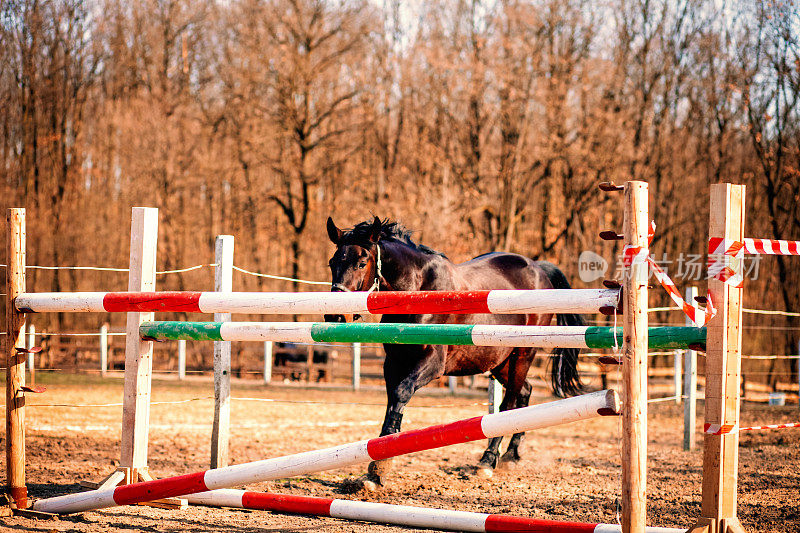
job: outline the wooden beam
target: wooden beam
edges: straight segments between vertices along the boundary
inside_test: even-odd
[[[25,209],[10,207],[7,211],[6,282],[6,331],[5,342],[6,364],[6,451],[7,487],[9,495],[19,509],[27,508],[27,496],[25,462],[25,427],[24,422],[25,400],[24,393],[21,389],[25,384],[25,365],[26,361],[24,328],[25,324],[25,314],[17,311],[14,305],[14,299],[21,293],[25,292],[26,281],[25,272],[26,231],[25,218]],[[17,349],[22,347],[23,351],[18,353]]]
[[[142,341],[138,330],[141,323],[153,319],[153,313],[129,312],[127,317],[123,409],[121,453],[120,467],[143,471],[147,470],[147,456],[152,365],[152,341]],[[155,291],[156,254],[158,227],[158,208],[134,207],[132,211],[128,292]]]
[[[622,533],[644,533],[646,522],[646,469],[647,447],[647,407],[648,297],[648,265],[640,257],[632,262],[624,276],[623,290],[624,300],[622,363],[623,385],[622,495]],[[625,246],[647,250],[649,218],[648,211],[648,186],[646,182],[631,181],[624,184],[624,216],[623,229]]]
[[[712,277],[707,285],[718,314],[707,324],[705,424],[739,425],[739,384],[741,373],[741,344],[742,290]],[[744,531],[736,515],[736,501],[738,466],[738,432],[720,435],[704,434],[704,453],[701,518],[690,531],[697,532],[719,533]],[[709,236],[742,241],[744,237],[745,189],[743,185],[715,184],[711,186]],[[743,265],[733,265],[739,269]]]
[[[231,341],[214,341],[214,390],[215,404],[212,430],[210,467],[213,469],[228,466],[229,460],[230,404]],[[234,237],[229,235],[218,235],[215,242],[215,292],[232,292],[232,281],[234,246]],[[231,320],[231,313],[214,313],[214,321],[225,322]]]

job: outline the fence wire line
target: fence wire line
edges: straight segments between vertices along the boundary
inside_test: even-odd
[[[772,315],[776,315],[792,317],[800,317],[800,312],[793,312],[777,310],[767,310],[747,308],[742,308],[742,312],[749,314]],[[679,310],[683,309],[679,307],[656,307],[654,308],[649,308],[647,312],[657,312]]]
[[[99,267],[87,266],[48,266],[26,265],[25,269],[58,270],[77,270],[100,271],[123,272],[129,272],[128,268]],[[330,282],[314,281],[255,272],[233,265],[233,270],[249,275],[259,277],[315,285],[325,285],[330,286]],[[207,264],[201,264],[184,268],[172,270],[156,271],[156,275],[182,273],[209,267],[216,267],[217,263],[211,263]],[[7,264],[0,264],[0,267],[5,268]]]
[[[765,310],[744,308],[741,310],[745,313],[754,314],[772,315],[776,315],[796,317],[800,317],[800,312],[792,312],[776,310]]]
[[[295,278],[259,273],[247,270],[233,265],[232,268],[237,271],[246,274],[254,276],[280,280],[289,281],[308,284],[315,285],[325,285],[330,286],[330,282],[325,282],[305,280]]]
[[[327,405],[373,406],[381,407],[385,407],[385,403],[363,402],[327,402],[307,400],[290,400],[267,398],[231,397],[230,400],[235,401],[251,401],[273,403],[300,404]],[[108,403],[104,404],[30,404],[26,407],[67,407],[72,408],[95,407],[121,407],[124,403]],[[444,409],[448,409],[479,406],[488,406],[489,402],[475,402],[473,403],[458,405],[428,405],[406,406],[409,408],[418,408],[423,409],[427,408]],[[198,401],[213,400],[215,396],[207,396],[205,397],[196,397],[183,400],[163,401],[151,401],[149,405],[170,405],[188,403]]]

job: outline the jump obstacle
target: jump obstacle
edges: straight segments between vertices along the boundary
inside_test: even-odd
[[[148,307],[162,304],[161,295],[170,298],[174,293],[155,293],[155,254],[157,230],[157,210],[150,208],[134,208],[131,232],[131,248],[128,293],[92,293],[93,307],[86,308],[86,301],[75,303],[76,294],[63,296],[82,310],[106,310],[106,294],[126,294],[119,303],[128,313],[121,469],[129,474],[110,477],[107,486],[143,478],[147,470],[147,408],[149,402],[152,343],[140,338],[140,325],[152,320],[152,312],[168,309]],[[634,260],[623,287],[623,379],[622,532],[645,532],[646,410],[647,283],[644,263]],[[24,353],[14,349],[24,348],[22,330],[25,312],[64,304],[47,301],[47,297],[25,293],[25,248],[24,209],[9,209],[8,260],[6,291],[7,319],[7,449],[10,493],[20,508],[26,507],[24,476],[24,392]],[[720,313],[708,324],[706,423],[738,422],[738,356],[740,352],[741,291],[711,279],[708,286]],[[691,532],[743,531],[736,518],[736,451],[738,432],[719,435],[705,435],[702,518]],[[712,185],[710,237],[743,240],[743,186]],[[646,251],[648,234],[647,183],[629,181],[625,186],[624,248]],[[175,487],[170,479],[118,487],[121,497],[131,498],[134,491],[143,489],[136,500],[158,498],[162,487]],[[370,312],[370,294],[358,296],[367,299],[330,312],[348,313],[346,309],[365,314]],[[115,505],[114,489],[60,497],[48,501],[101,495],[109,505]],[[199,311],[223,309],[210,306],[214,298],[198,293],[196,307]],[[145,300],[154,293],[159,303],[130,302],[140,292]],[[250,314],[258,303],[238,301]],[[199,482],[205,473],[179,477]],[[462,312],[439,302],[444,313]],[[603,307],[596,301],[590,306],[593,313]],[[218,296],[229,306],[231,301],[227,294]],[[557,291],[535,291],[532,297]],[[620,190],[624,187],[601,188],[606,191]],[[413,305],[392,302],[387,309],[397,305]],[[313,297],[330,298],[318,292]],[[374,312],[389,314],[373,306]],[[24,298],[15,306],[16,297]]]
[[[35,501],[33,510],[54,513],[71,513],[144,502],[279,478],[309,474],[375,460],[386,459],[410,453],[537,429],[607,415],[619,413],[620,401],[615,391],[606,390],[589,394],[523,408],[501,412],[417,430],[407,431],[329,448],[209,470],[202,472],[121,486],[111,489],[90,491]]]
[[[516,516],[480,513],[412,506],[283,494],[253,492],[233,489],[220,489],[186,496],[190,504],[238,508],[353,520],[420,528],[486,533],[622,533],[620,525],[553,521]],[[654,527],[646,527],[645,533],[684,533],[686,529]]]
[[[623,355],[631,363],[626,365],[624,374],[638,373],[637,377],[623,375],[627,398],[623,414],[623,531],[644,531],[644,462],[646,441],[643,437],[645,433],[646,394],[637,383],[646,383],[645,344],[627,341],[631,339],[646,340],[646,309],[645,312],[627,313],[624,328]],[[120,483],[133,483],[118,488],[124,492],[125,487],[153,486],[134,482],[138,479],[147,479],[147,437],[152,349],[152,342],[141,339],[139,329],[142,323],[152,320],[152,311],[137,310],[128,312],[122,442],[120,468],[103,483],[102,487],[112,487]],[[134,208],[131,229],[131,247],[128,292],[152,293],[155,288],[155,255],[157,232],[157,210],[150,208]],[[631,182],[626,185],[625,219],[627,239],[624,243],[635,245],[647,242],[647,184],[639,182]],[[641,274],[625,281],[625,308],[630,309],[642,308],[641,294],[647,288],[637,282],[645,278]],[[14,303],[14,299],[25,292],[23,282],[6,300],[15,315],[24,316]],[[21,259],[20,264],[24,266],[24,243],[17,252]],[[103,489],[94,493],[114,494],[114,490]],[[603,311],[592,303],[592,311]],[[553,291],[536,291],[533,296]],[[146,499],[159,498],[153,492]],[[9,271],[9,276],[18,276],[18,272]],[[634,265],[632,271],[641,270],[641,266]],[[642,530],[636,529],[636,523],[642,524]],[[15,333],[10,333],[9,338],[17,338]],[[158,487],[164,480],[154,482]],[[23,214],[25,210],[15,210]]]
[[[610,349],[615,347],[614,328],[590,326],[528,326],[449,324],[409,324],[278,322],[199,322],[166,321],[144,323],[139,327],[142,337],[149,340],[250,341],[321,342],[458,345],[557,348],[581,348]],[[706,332],[705,328],[683,327],[650,327],[648,331],[649,349],[684,349],[697,344],[705,344]],[[623,346],[623,328],[616,328],[616,346]]]
[[[619,289],[549,289],[535,291],[519,290],[374,292],[249,293],[245,292],[152,292],[145,293],[123,292],[32,293],[20,294],[15,301],[16,310],[27,312],[177,312],[268,314],[322,314],[329,313],[369,315],[374,314],[467,314],[480,313],[503,314],[530,313],[596,313],[602,309],[614,309],[618,307]]]

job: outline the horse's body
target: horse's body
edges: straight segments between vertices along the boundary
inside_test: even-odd
[[[489,253],[456,265],[442,254],[412,242],[407,231],[396,224],[376,220],[362,223],[343,233],[328,219],[328,234],[338,248],[330,262],[332,274],[332,290],[366,290],[370,289],[403,291],[436,290],[547,289],[570,287],[562,272],[551,263],[531,260],[523,256],[509,253]],[[500,411],[528,405],[531,387],[525,378],[537,350],[530,348],[385,344],[384,372],[388,401],[381,436],[400,431],[403,410],[415,391],[441,376],[473,375],[489,371],[506,389]],[[488,314],[455,315],[383,315],[381,322],[535,325],[550,325],[553,319],[553,314],[526,314],[510,315]],[[560,395],[576,393],[581,387],[576,368],[578,350],[560,349],[554,352],[551,379],[554,392]],[[491,440],[479,463],[481,467],[492,468],[497,465],[501,436]],[[514,435],[502,460],[515,461],[519,459],[519,446],[523,433]],[[372,480],[380,483],[388,468],[386,463],[374,463],[369,467]],[[558,325],[579,325],[583,323],[580,315],[560,314],[556,317]],[[342,316],[326,316],[326,320],[343,320]]]

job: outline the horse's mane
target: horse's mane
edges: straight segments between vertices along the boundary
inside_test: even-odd
[[[411,239],[412,231],[406,228],[398,222],[385,219],[381,221],[381,240],[393,241],[401,243],[425,254],[436,255],[447,257],[442,253],[434,250],[424,245],[416,243]],[[365,221],[357,224],[353,227],[344,231],[339,243],[341,244],[368,245],[372,231],[373,221]]]

